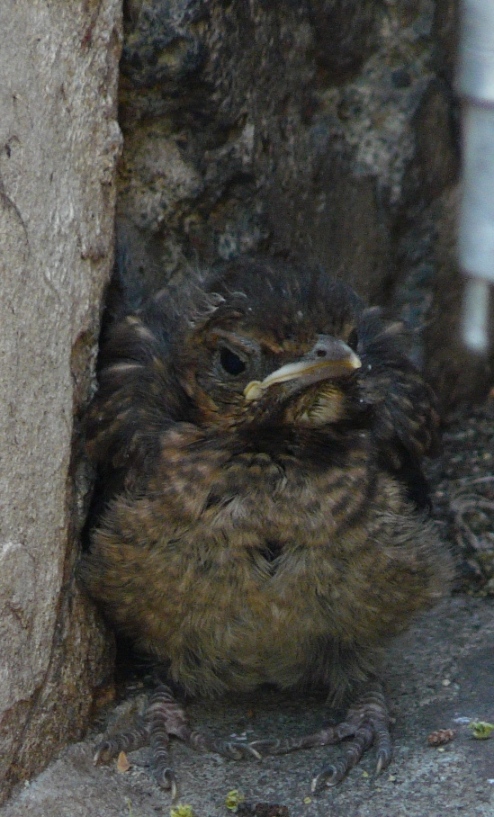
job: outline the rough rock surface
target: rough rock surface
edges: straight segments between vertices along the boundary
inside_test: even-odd
[[[0,393],[1,397],[0,460],[0,802],[12,783],[43,768],[53,753],[69,739],[80,737],[88,718],[93,688],[109,669],[107,639],[93,611],[74,585],[72,571],[83,500],[84,474],[76,474],[71,444],[78,431],[76,417],[87,397],[98,329],[101,294],[112,264],[116,158],[122,141],[116,119],[116,84],[120,44],[118,0],[84,3],[11,0],[0,4],[1,55],[0,120],[0,272],[2,283],[0,306]]]

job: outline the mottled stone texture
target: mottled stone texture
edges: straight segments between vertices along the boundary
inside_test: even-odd
[[[13,783],[42,768],[65,741],[80,736],[87,722],[93,691],[109,669],[108,641],[93,611],[74,585],[73,568],[84,500],[85,477],[72,454],[72,439],[77,437],[77,418],[88,395],[94,360],[102,291],[112,263],[116,160],[122,139],[116,121],[116,93],[121,11],[119,0],[4,0],[0,5],[0,74],[0,272],[2,291],[0,302],[0,506],[0,801]]]
[[[126,139],[120,179],[119,216],[132,262],[155,286],[185,265],[208,262],[247,252],[266,252],[324,262],[334,270],[344,269],[352,279],[358,278],[373,295],[389,272],[387,226],[379,216],[379,196],[390,192],[378,191],[367,159],[372,146],[363,144],[352,109],[365,106],[369,83],[359,89],[359,70],[366,59],[372,72],[383,72],[382,8],[380,3],[238,3],[154,0],[128,4],[126,18],[127,30],[122,62],[121,121]],[[371,90],[384,97],[376,77]],[[388,183],[394,172],[387,161]],[[358,233],[354,228],[357,214],[361,223]]]
[[[454,0],[303,0],[297,2],[169,0],[130,0],[124,6],[125,40],[121,69],[120,118],[126,142],[119,177],[118,225],[121,248],[133,295],[157,287],[194,266],[243,253],[266,253],[321,264],[355,284],[368,299],[394,307],[417,328],[428,320],[436,265],[436,202],[458,182],[458,106],[452,87],[457,18]],[[450,343],[440,333],[426,351],[433,361],[437,344]],[[445,398],[450,387],[436,378]],[[452,377],[460,371],[453,363]]]

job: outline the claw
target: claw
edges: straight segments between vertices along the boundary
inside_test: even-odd
[[[250,756],[259,761],[262,760],[262,754],[261,754],[256,750],[252,744],[248,744],[248,751],[250,755]]]
[[[234,742],[223,742],[215,747],[215,751],[224,756],[234,760],[242,760],[245,756],[245,747],[239,744],[235,744]]]
[[[260,758],[265,754],[276,754],[280,741],[272,739],[258,739],[260,740],[253,741],[250,745]],[[263,754],[258,751],[259,748]]]
[[[249,743],[240,741],[224,741],[210,740],[208,744],[207,748],[222,755],[231,759],[238,760],[253,758],[257,760],[261,760],[262,756],[255,747],[254,743]]]
[[[112,754],[110,748],[110,741],[103,741],[97,746],[93,756],[93,762],[94,766],[107,763],[112,757]]]
[[[325,786],[330,787],[335,785],[341,781],[342,777],[340,776],[341,770],[336,765],[328,765],[323,768],[320,773],[313,778],[311,782],[311,793],[316,793],[321,790]]]
[[[108,762],[123,750],[127,753],[149,743],[151,750],[151,767],[154,779],[161,788],[171,791],[173,802],[177,795],[177,785],[173,770],[170,765],[169,749],[170,737],[174,736],[195,750],[204,752],[213,751],[233,760],[250,759],[261,760],[262,756],[254,744],[241,739],[225,740],[214,738],[200,732],[190,730],[184,711],[174,698],[169,688],[161,684],[150,697],[142,724],[130,732],[117,734],[101,742],[96,748],[93,760],[95,764]]]
[[[380,749],[377,754],[377,758],[375,774],[377,776],[381,774],[389,765],[391,761],[392,757],[392,750]]]
[[[164,768],[157,768],[153,763],[153,775],[158,785],[165,790],[170,790],[172,794],[172,800],[177,792],[177,785],[174,773],[170,767]]]
[[[319,774],[314,777],[311,786],[311,791],[316,792],[325,787],[332,787],[337,785],[343,781],[352,767],[347,760],[334,764],[330,764],[324,767]]]
[[[264,755],[277,754],[276,750],[280,742],[280,741],[272,739],[260,739],[252,742],[249,745],[251,748],[254,757],[261,760]]]
[[[130,732],[114,736],[101,742],[96,748],[93,760],[95,764],[106,762],[123,750],[129,752],[147,743],[151,743],[153,774],[159,786],[171,791],[173,801],[177,795],[177,786],[169,757],[170,736],[174,736],[196,750],[204,752],[212,751],[231,759],[237,760],[253,758],[259,762],[265,754],[278,755],[302,749],[339,743],[349,737],[344,758],[336,764],[325,766],[311,781],[311,790],[314,794],[324,786],[328,787],[339,784],[374,742],[376,749],[376,776],[386,769],[392,758],[392,745],[389,730],[389,716],[382,688],[378,682],[372,682],[349,709],[345,720],[334,726],[325,727],[317,732],[299,737],[274,740],[258,740],[250,742],[241,739],[221,740],[190,729],[183,710],[176,702],[170,690],[164,686],[159,687],[151,697],[143,724]]]
[[[257,760],[262,760],[262,755],[250,744],[241,744],[229,743],[228,745],[232,752],[232,756],[235,755],[234,759],[244,759],[253,758]]]
[[[376,765],[376,776],[389,765],[392,755],[392,745],[388,727],[389,717],[385,699],[380,682],[372,681],[348,711],[346,719],[337,725],[325,728],[315,733],[296,738],[289,738],[282,740],[271,740],[255,741],[253,745],[268,754],[284,754],[295,750],[338,743],[350,737],[346,745],[344,758],[338,764],[325,766],[313,779],[310,790],[314,793],[324,786],[333,786],[342,781],[353,767],[359,763],[364,754],[374,743],[376,747],[377,760]]]
[[[176,801],[178,796],[178,789],[175,777],[172,772],[172,776],[170,788],[171,800],[171,801],[173,805]]]

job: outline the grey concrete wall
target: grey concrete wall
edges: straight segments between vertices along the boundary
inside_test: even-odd
[[[79,413],[87,397],[94,361],[102,291],[112,266],[116,160],[122,143],[116,116],[117,69],[121,46],[121,0],[3,0],[0,7],[0,603],[0,801],[14,781],[40,769],[64,740],[81,734],[91,702],[91,691],[108,671],[108,655],[101,627],[73,584],[74,537],[80,524],[77,510],[83,507],[84,479],[72,466],[72,442]]]

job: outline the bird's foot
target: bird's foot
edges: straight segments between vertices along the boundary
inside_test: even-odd
[[[349,737],[350,741],[346,744],[344,757],[337,763],[324,766],[312,780],[311,789],[314,793],[324,786],[332,786],[342,781],[353,767],[358,764],[365,752],[374,744],[377,756],[376,775],[380,774],[389,765],[392,755],[392,743],[389,731],[389,715],[384,693],[380,682],[372,682],[349,709],[345,720],[336,725],[321,729],[317,732],[296,738],[290,738],[268,741],[254,741],[251,747],[262,754],[281,754],[312,747],[336,744]]]
[[[151,769],[156,782],[163,788],[171,791],[172,799],[176,799],[177,787],[175,775],[170,763],[169,746],[171,736],[175,736],[195,750],[205,752],[212,751],[234,760],[249,758],[261,759],[261,755],[252,745],[242,740],[227,740],[215,738],[201,732],[190,729],[184,710],[175,699],[170,689],[164,685],[160,685],[152,694],[147,705],[141,724],[127,732],[118,733],[102,741],[95,749],[94,764],[106,763],[123,751],[127,753],[148,745],[151,749]]]
[[[170,764],[169,749],[170,736],[174,735],[187,742],[190,736],[190,732],[184,711],[175,700],[168,687],[161,684],[151,696],[147,705],[141,722],[128,732],[121,732],[111,736],[101,742],[96,748],[94,759],[95,764],[108,762],[122,752],[128,753],[147,745],[151,746],[151,767],[153,775],[160,786],[170,791],[174,800],[178,791],[174,773]]]

